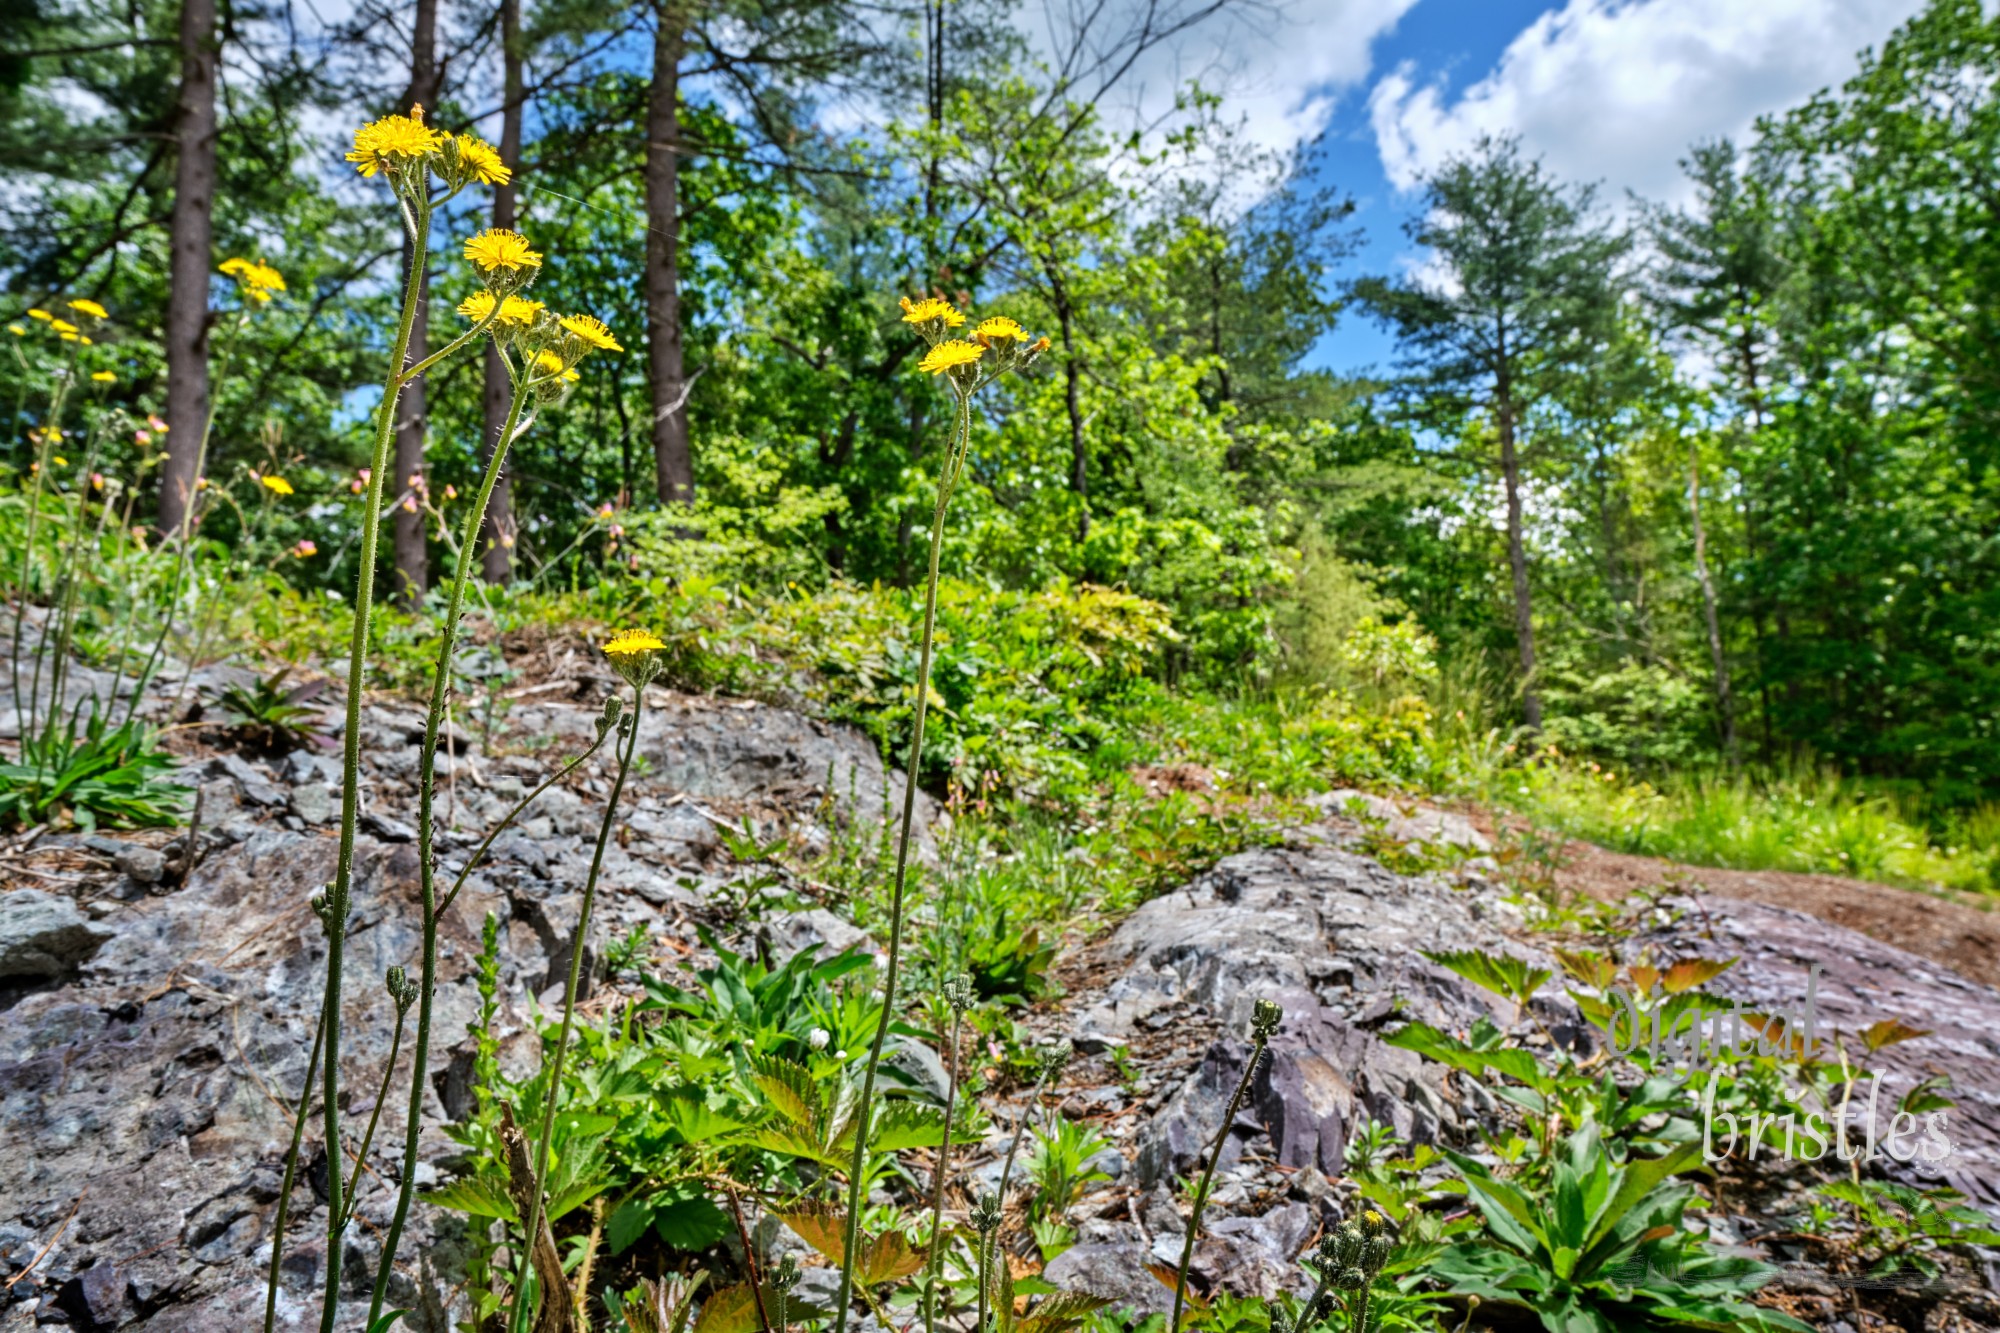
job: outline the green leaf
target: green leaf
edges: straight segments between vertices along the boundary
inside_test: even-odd
[[[1486,990],[1517,1003],[1525,1003],[1553,974],[1550,970],[1534,968],[1508,955],[1470,950],[1423,953],[1427,960],[1442,966]]]
[[[384,1313],[368,1326],[367,1333],[386,1333],[399,1320],[411,1312],[400,1308]]]
[[[490,1179],[472,1176],[424,1193],[422,1197],[426,1202],[474,1216],[495,1219],[518,1224],[520,1220],[510,1198],[503,1187]]]
[[[706,1250],[729,1234],[730,1222],[726,1214],[703,1194],[690,1189],[676,1197],[672,1195],[656,1196],[651,1205],[654,1231],[663,1243],[673,1248],[690,1251]]]
[[[622,1254],[646,1232],[653,1222],[652,1210],[648,1202],[640,1199],[627,1199],[611,1214],[606,1227],[606,1238],[613,1256]]]

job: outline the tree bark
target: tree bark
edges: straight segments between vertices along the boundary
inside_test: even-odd
[[[393,516],[393,540],[397,594],[408,608],[420,606],[428,586],[427,521],[419,496],[408,506],[399,502]],[[395,437],[395,469],[388,494],[400,495],[414,483],[420,486],[423,477],[427,419],[425,383],[421,377],[404,388]],[[403,100],[404,106],[433,106],[437,100],[442,74],[434,56],[438,0],[419,0],[415,6],[410,84]],[[409,350],[411,362],[420,360],[429,353],[427,330],[428,282],[426,273],[415,315]],[[406,277],[414,257],[409,237],[404,238],[404,273]]]
[[[215,181],[217,52],[215,38],[216,10],[214,0],[184,0],[179,31],[182,72],[176,119],[177,158],[175,192],[170,221],[170,289],[166,323],[168,438],[158,509],[159,530],[168,534],[181,528],[196,487],[200,453],[207,424],[209,390],[207,357],[208,295],[212,263],[212,209]]]
[[[656,465],[656,488],[661,504],[691,505],[695,495],[684,398],[685,381],[678,272],[678,164],[679,140],[677,102],[679,63],[685,48],[682,12],[678,4],[666,3],[659,8],[654,45],[653,75],[647,112],[644,178],[649,226],[645,283],[648,330],[648,363],[653,399],[651,433]]]
[[[1080,408],[1080,369],[1074,337],[1073,314],[1059,270],[1052,266],[1048,269],[1052,292],[1055,296],[1064,354],[1065,389],[1065,406],[1071,446],[1071,488],[1080,503],[1077,540],[1080,545],[1087,540],[1090,526],[1088,493],[1087,456],[1083,419]]]
[[[1730,675],[1720,631],[1717,600],[1706,557],[1704,527],[1702,522],[1699,492],[1699,457],[1697,447],[1691,444],[1689,495],[1694,545],[1694,564],[1703,599],[1707,633],[1712,660],[1715,690],[1725,752],[1732,769],[1741,766]]]
[[[501,0],[503,104],[499,150],[505,164],[517,167],[520,155],[523,90],[522,55],[520,40],[520,0]],[[486,582],[503,585],[510,581],[515,528],[509,474],[503,470],[492,490],[482,532],[482,574]],[[482,468],[489,462],[507,418],[511,388],[504,364],[494,343],[488,338],[485,349],[485,375],[483,397],[484,437]],[[512,230],[517,222],[515,188],[511,182],[494,187],[492,226]]]
[[[1515,406],[1511,394],[1511,378],[1504,364],[1497,378],[1496,404],[1506,507],[1507,540],[1522,681],[1522,702],[1524,718],[1530,730],[1539,732],[1542,722],[1541,702],[1534,677],[1535,661],[1531,595],[1525,547],[1522,505],[1520,497],[1520,468],[1515,436]]]

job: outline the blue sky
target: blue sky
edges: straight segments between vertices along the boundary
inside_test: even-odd
[[[1544,0],[1423,0],[1374,43],[1372,53],[1377,67],[1393,70],[1407,63],[1440,82],[1447,92],[1458,93],[1492,69],[1510,42],[1549,6]],[[1335,107],[1326,130],[1318,179],[1351,196],[1356,206],[1353,222],[1361,229],[1362,246],[1348,266],[1351,273],[1394,273],[1410,250],[1402,225],[1411,212],[1411,197],[1388,180],[1370,121],[1367,86],[1347,89]],[[1375,321],[1351,311],[1315,350],[1311,364],[1352,372],[1372,364],[1387,369],[1394,361],[1394,343]]]
[[[1420,175],[1486,133],[1516,134],[1561,177],[1600,183],[1606,202],[1621,206],[1630,193],[1673,201],[1680,186],[1679,160],[1696,140],[1724,135],[1743,138],[1760,115],[1781,110],[1852,75],[1862,48],[1878,46],[1923,0],[1286,0],[1272,17],[1217,19],[1145,70],[1136,102],[1157,107],[1178,83],[1195,76],[1227,93],[1259,140],[1276,146],[1324,132],[1323,178],[1355,198],[1364,246],[1344,274],[1397,271],[1417,261],[1402,232]],[[1358,314],[1343,321],[1316,349],[1310,363],[1345,371],[1390,365],[1394,346],[1380,330]]]

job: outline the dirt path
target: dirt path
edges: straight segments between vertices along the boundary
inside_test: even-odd
[[[1565,863],[1556,876],[1559,887],[1609,901],[1620,899],[1634,891],[1671,881],[1694,895],[1752,900],[1809,914],[1943,964],[1967,978],[2000,988],[2000,912],[1963,898],[1952,898],[1829,875],[1776,871],[1749,871],[1683,865],[1653,858],[1610,851],[1589,843],[1568,843]]]

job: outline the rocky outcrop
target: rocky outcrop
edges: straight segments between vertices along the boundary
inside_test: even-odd
[[[58,1321],[80,1329],[216,1330],[260,1323],[289,1126],[313,1042],[326,945],[307,898],[334,875],[339,771],[326,755],[305,750],[269,763],[224,753],[190,762],[187,780],[201,788],[200,859],[182,885],[164,875],[163,835],[43,838],[19,854],[0,904],[0,1123],[11,1150],[0,1154],[0,1282],[0,1329]],[[769,837],[775,822],[823,841],[829,817],[874,819],[902,790],[863,737],[778,708],[654,693],[641,737],[644,770],[630,783],[603,873],[592,950],[638,926],[692,945],[690,919],[710,892],[737,873],[717,833],[748,818]],[[465,1061],[453,1056],[478,1008],[472,970],[487,912],[500,923],[503,1058],[528,1066],[536,1056],[526,1005],[559,984],[609,775],[597,762],[542,798],[492,850],[444,921],[421,1175],[457,1148],[438,1131],[463,1098]],[[413,775],[423,716],[408,707],[369,706],[364,741],[373,768],[357,855],[341,1054],[345,1147],[353,1152],[375,1103],[393,1031],[381,984],[390,965],[414,968],[419,945]],[[589,742],[595,706],[526,701],[483,748],[466,739],[440,776],[440,862],[454,875],[487,827],[559,760]],[[278,1327],[316,1327],[325,1220],[323,1154],[295,1186]],[[367,1168],[344,1262],[357,1291],[371,1280],[398,1173],[405,1055]],[[447,1273],[460,1222],[419,1205],[399,1256],[398,1303],[415,1305],[418,1256]]]
[[[1400,876],[1346,849],[1332,825],[1298,832],[1289,845],[1232,856],[1185,888],[1145,903],[1071,971],[1082,979],[1061,1023],[1085,1052],[1111,1052],[1148,1070],[1147,1086],[1111,1113],[1112,1135],[1137,1168],[1122,1206],[1113,1187],[1048,1276],[1150,1309],[1161,1309],[1165,1286],[1145,1265],[1178,1262],[1181,1222],[1159,1186],[1194,1172],[1217,1132],[1248,1053],[1245,1033],[1252,1003],[1264,997],[1281,1003],[1286,1018],[1223,1144],[1217,1203],[1239,1215],[1206,1228],[1193,1265],[1196,1282],[1248,1294],[1299,1288],[1297,1209],[1313,1207],[1329,1222],[1339,1213],[1327,1178],[1341,1175],[1346,1144],[1362,1116],[1386,1123],[1409,1140],[1473,1147],[1475,1120],[1496,1106],[1483,1086],[1382,1042],[1383,1033],[1413,1019],[1460,1033],[1483,1013],[1504,1026],[1517,1021],[1513,1008],[1423,959],[1422,953],[1469,948],[1504,951],[1541,967],[1554,966],[1512,902],[1474,873],[1455,885],[1441,878]],[[1822,1035],[1838,1034],[1858,1054],[1860,1028],[1894,1018],[1929,1032],[1866,1058],[1895,1097],[1929,1073],[1950,1077],[1952,1157],[1939,1165],[1882,1163],[1903,1178],[1943,1180],[1992,1205],[2000,1177],[2000,992],[1813,916],[1752,903],[1706,904],[1668,899],[1629,946],[1635,958],[1738,960],[1711,988],[1766,1009],[1796,1008],[1814,967]],[[1581,1023],[1557,976],[1536,997],[1533,1008],[1558,1039],[1591,1051],[1601,1034]],[[1365,813],[1452,838],[1468,831],[1394,807]],[[1348,802],[1324,797],[1331,814]]]

